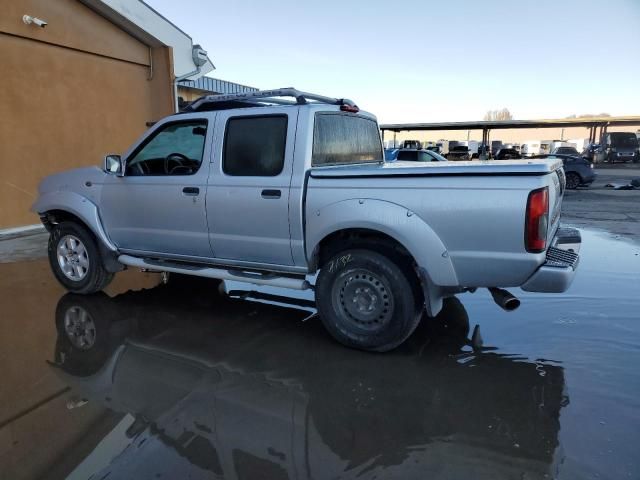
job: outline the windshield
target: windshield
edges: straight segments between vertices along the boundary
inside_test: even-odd
[[[429,154],[430,155],[439,161],[447,161],[447,159],[446,158],[435,151],[430,151]]]
[[[611,145],[615,147],[623,147],[638,148],[638,139],[634,133],[611,133]]]
[[[557,153],[566,154],[573,154],[578,153],[576,149],[572,147],[560,147],[557,149]]]

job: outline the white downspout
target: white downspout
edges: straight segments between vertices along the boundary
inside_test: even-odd
[[[175,113],[178,113],[179,109],[178,98],[178,82],[179,82],[199,73],[201,70],[201,66],[198,66],[197,69],[192,72],[186,74],[175,78],[173,88],[174,86],[174,103]]]
[[[174,92],[174,105],[175,111],[177,114],[179,110],[178,97],[178,82],[186,79],[192,76],[200,73],[202,66],[206,64],[208,60],[206,51],[204,51],[200,45],[197,44],[192,46],[192,57],[194,65],[197,67],[194,71],[181,76],[175,78],[173,86]]]

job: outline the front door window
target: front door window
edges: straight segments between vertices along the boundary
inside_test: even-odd
[[[193,175],[198,171],[202,162],[207,126],[207,122],[203,119],[181,122],[173,122],[165,125],[158,130],[137,149],[127,160],[126,176],[140,176],[151,175],[155,176],[174,175]]]

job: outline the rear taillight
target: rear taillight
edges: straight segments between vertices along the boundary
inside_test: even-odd
[[[525,226],[525,247],[528,252],[537,253],[544,251],[546,249],[548,226],[549,200],[548,187],[544,187],[533,191],[529,194],[527,204]]]

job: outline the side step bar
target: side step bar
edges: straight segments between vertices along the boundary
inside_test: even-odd
[[[155,271],[176,273],[224,280],[228,280],[261,285],[266,285],[283,288],[298,290],[305,290],[311,288],[309,282],[302,278],[275,276],[269,273],[263,274],[256,272],[233,270],[234,271],[217,268],[193,265],[183,265],[178,263],[148,260],[128,255],[120,255],[117,260],[124,265]]]

